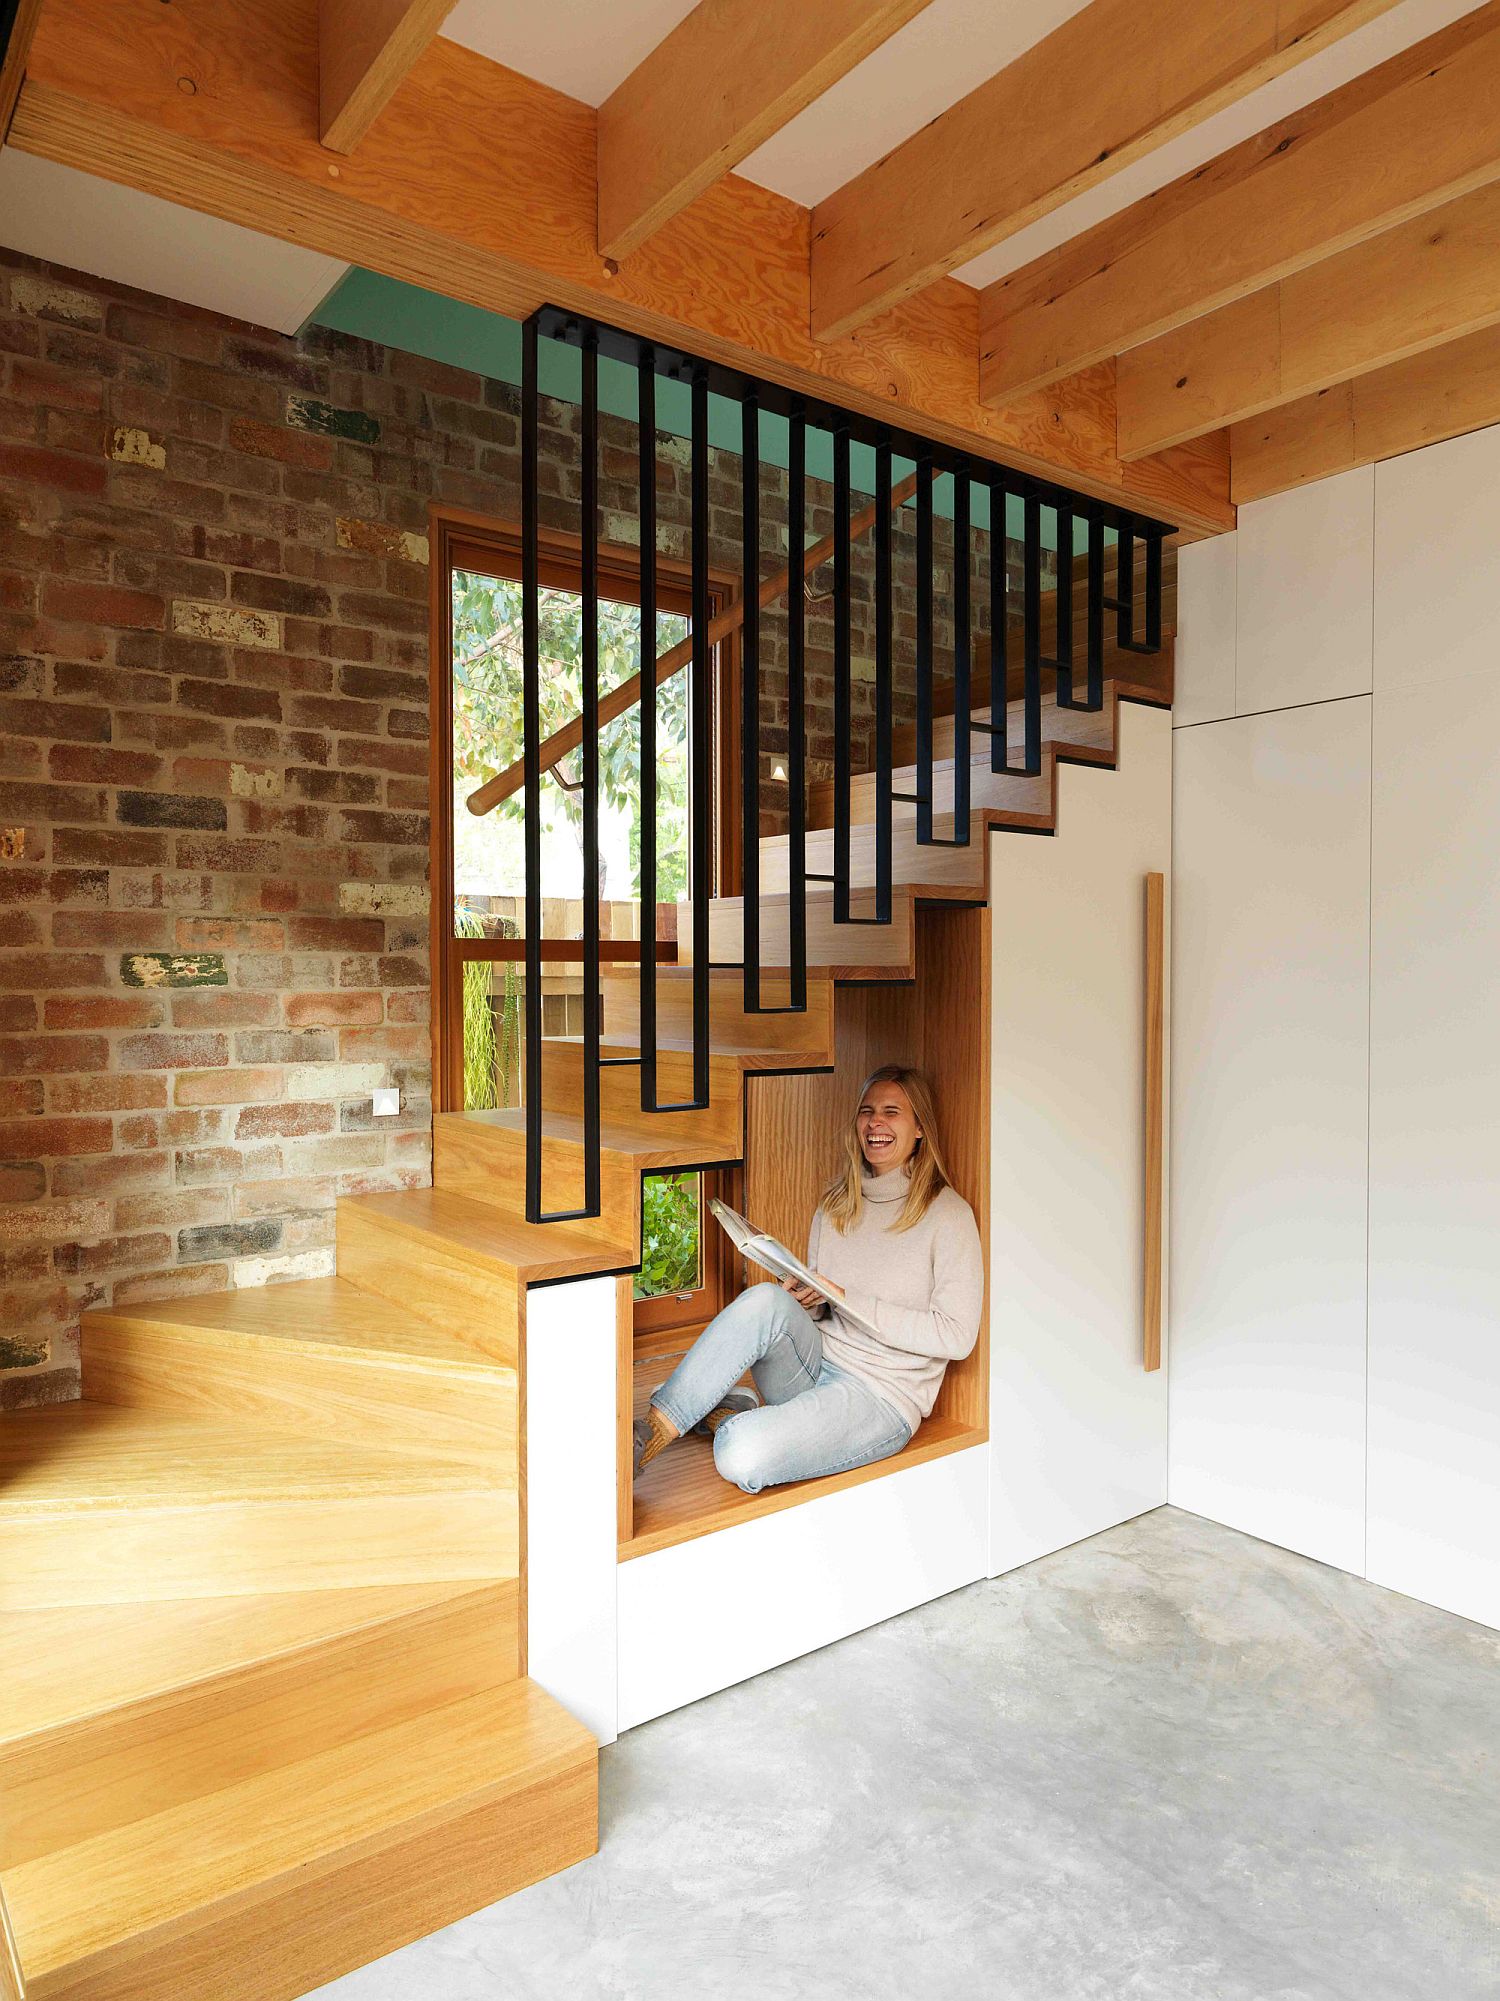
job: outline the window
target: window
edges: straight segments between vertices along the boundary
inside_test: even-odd
[[[519,789],[481,818],[467,811],[469,795],[522,758],[522,602],[519,536],[513,529],[438,516],[434,541],[435,676],[434,915],[435,1100],[442,1109],[518,1106],[524,1074],[525,882],[523,795]],[[674,961],[678,914],[690,896],[689,676],[682,672],[661,685],[657,699],[657,903],[653,922],[643,919],[640,897],[639,704],[633,704],[600,731],[600,931],[606,1037],[611,983],[632,978],[642,947]],[[583,1026],[581,772],[576,750],[543,774],[540,802],[542,831],[544,1080],[562,1076]],[[651,1334],[707,1320],[727,1295],[717,1229],[702,1227],[706,1201],[720,1177],[687,1173],[647,1178],[644,1261],[636,1288],[638,1325]],[[578,717],[582,698],[582,602],[577,544],[565,536],[545,535],[540,570],[541,703],[544,740]],[[641,672],[638,558],[633,550],[600,549],[599,688],[603,696]],[[654,658],[688,635],[690,579],[681,568],[660,560]],[[714,797],[719,878],[733,882],[732,815],[720,783]],[[733,727],[729,648],[715,660],[716,740]],[[720,742],[715,777],[733,767],[732,746]]]

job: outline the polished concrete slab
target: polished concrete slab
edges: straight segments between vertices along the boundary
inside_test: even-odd
[[[831,2001],[1459,2001],[1500,1996],[1500,1635],[1190,1515],[1163,1508],[1004,1577],[963,1591],[633,1732],[604,1754],[604,1846],[598,1857],[320,1991],[346,2001]]]

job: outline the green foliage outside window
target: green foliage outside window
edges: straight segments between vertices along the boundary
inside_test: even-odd
[[[700,1283],[700,1177],[695,1171],[649,1175],[643,1181],[642,1266],[634,1281],[634,1297],[645,1298],[696,1290]]]
[[[463,965],[464,1104],[467,1109],[492,1109],[514,1103],[520,1044],[521,989],[516,961],[491,962],[470,960]],[[484,919],[478,913],[461,906],[455,915],[455,935],[463,939],[487,936]],[[499,972],[502,987],[498,997],[493,993],[493,976]]]
[[[522,754],[522,594],[519,582],[456,569],[452,578],[454,767],[464,793],[518,761]],[[678,672],[657,690],[658,901],[680,901],[687,893],[687,672]],[[582,598],[572,590],[546,589],[539,594],[541,731],[544,738],[578,717],[582,703]],[[640,897],[639,823],[640,703],[636,704],[599,733],[601,795],[614,807],[632,812],[630,897]],[[601,598],[598,607],[600,693],[607,692],[641,670],[640,615],[637,607]],[[548,785],[545,803],[581,837],[582,793]],[[662,651],[686,635],[687,620],[663,614],[658,619],[657,647]],[[525,796],[519,791],[494,810],[498,820],[521,823]],[[568,786],[578,784],[582,761],[575,751],[557,770]]]

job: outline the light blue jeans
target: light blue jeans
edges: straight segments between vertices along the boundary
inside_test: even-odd
[[[690,1431],[749,1370],[763,1402],[759,1408],[733,1416],[719,1427],[714,1438],[715,1465],[722,1477],[752,1494],[770,1485],[831,1474],[874,1462],[900,1451],[912,1434],[904,1418],[860,1379],[824,1360],[820,1324],[780,1285],[762,1282],[741,1293],[707,1325],[652,1401],[683,1435]]]

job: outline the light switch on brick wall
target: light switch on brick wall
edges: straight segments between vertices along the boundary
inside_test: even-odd
[[[373,1092],[372,1112],[374,1116],[396,1116],[400,1109],[400,1093],[398,1088],[376,1088]]]

